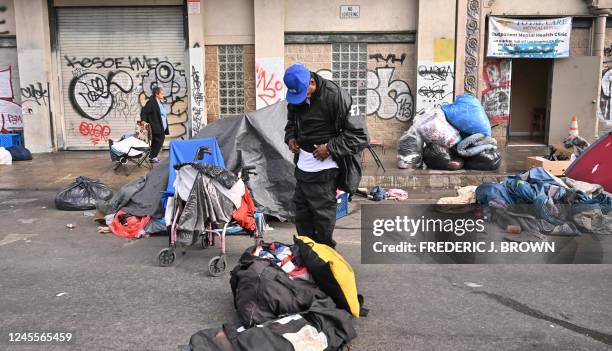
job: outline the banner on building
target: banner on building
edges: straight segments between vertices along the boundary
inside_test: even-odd
[[[487,52],[487,57],[514,58],[555,58],[568,57],[570,48],[570,35],[572,27],[572,18],[570,17],[543,19],[514,19],[494,17],[489,17],[489,24]]]

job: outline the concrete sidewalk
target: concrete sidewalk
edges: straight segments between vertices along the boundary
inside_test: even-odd
[[[34,160],[30,161],[15,162],[10,166],[0,166],[0,190],[59,190],[69,185],[78,176],[85,176],[99,180],[116,190],[131,180],[143,175],[149,170],[144,166],[140,168],[130,165],[130,175],[126,176],[121,169],[115,172],[108,151],[64,151],[60,152],[34,155]],[[486,182],[498,182],[508,175],[524,170],[524,161],[527,156],[536,155],[544,152],[542,147],[508,147],[502,158],[502,164],[499,170],[490,172],[461,170],[457,171],[417,170],[403,170],[397,168],[396,150],[385,150],[384,154],[378,150],[386,171],[376,167],[371,155],[367,153],[364,165],[362,181],[361,185],[368,188],[377,185],[387,188],[401,188],[409,190],[425,192],[434,189],[444,190],[453,189],[458,186],[477,185]],[[166,150],[161,155],[162,159],[168,158]]]

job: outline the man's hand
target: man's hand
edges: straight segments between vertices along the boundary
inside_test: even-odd
[[[291,152],[294,153],[294,154],[299,152],[299,146],[296,140],[297,139],[289,139],[287,144]]]
[[[315,149],[313,153],[313,155],[317,160],[322,161],[323,161],[329,157],[329,151],[327,147],[327,144],[323,144],[319,145],[314,145]]]

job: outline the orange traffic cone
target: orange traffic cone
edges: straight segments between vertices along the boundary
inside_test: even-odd
[[[576,115],[572,115],[571,126],[570,125],[569,131],[568,138],[571,138],[579,135],[579,133],[577,119]]]

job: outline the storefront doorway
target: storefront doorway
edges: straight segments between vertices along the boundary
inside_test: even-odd
[[[549,115],[548,106],[552,67],[553,63],[553,59],[512,59],[512,68],[511,110],[508,128],[508,145],[542,145],[546,143],[547,127],[547,119]]]

